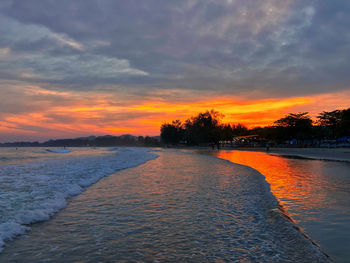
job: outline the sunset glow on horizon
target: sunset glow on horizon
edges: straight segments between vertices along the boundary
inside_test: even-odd
[[[97,93],[86,93],[83,97],[81,93],[67,92],[54,92],[46,91],[38,87],[29,87],[30,94],[50,95],[45,100],[34,103],[32,111],[18,114],[4,114],[0,122],[0,134],[4,137],[3,141],[9,141],[14,134],[20,136],[16,140],[21,137],[26,138],[32,138],[40,141],[52,138],[69,138],[94,135],[120,135],[124,134],[156,136],[160,134],[160,127],[163,123],[170,122],[177,119],[183,122],[187,119],[200,113],[212,109],[224,115],[221,121],[225,123],[235,124],[240,123],[250,128],[259,126],[263,127],[271,125],[278,119],[291,112],[308,111],[314,119],[320,111],[344,108],[350,103],[350,93],[342,93],[341,102],[339,100],[340,94],[327,94],[316,96],[273,99],[247,100],[236,98],[224,98],[218,97],[200,101],[171,103],[166,101],[150,101],[136,100],[131,103],[121,103],[105,94]],[[329,102],[326,107],[323,103],[324,99]],[[69,105],[65,102],[69,99]]]

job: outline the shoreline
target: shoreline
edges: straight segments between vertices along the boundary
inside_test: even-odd
[[[332,261],[344,262],[346,247],[339,250],[343,243],[337,243],[336,239],[343,235],[344,240],[348,239],[346,233],[349,233],[344,223],[343,213],[348,210],[347,205],[343,205],[341,201],[337,203],[341,199],[343,189],[348,189],[349,181],[348,173],[350,150],[349,148],[333,148],[329,149],[319,148],[271,148],[268,153],[264,147],[254,148],[240,147],[242,148],[222,148],[222,151],[201,150],[197,150],[197,153],[208,154],[254,168],[264,175],[266,180],[271,186],[271,191],[279,202],[279,212],[291,221],[295,223],[301,233],[318,247]],[[333,223],[338,226],[332,226],[328,229],[325,229],[325,225],[332,225]],[[323,202],[315,202],[311,200],[317,200],[322,196]],[[311,162],[310,160],[325,160],[324,162],[318,161]],[[319,219],[319,222],[313,222],[315,217]],[[333,207],[328,212],[327,207]]]
[[[98,261],[112,261],[116,260],[133,261],[136,257],[142,261],[203,261],[224,260],[277,261],[286,261],[291,258],[298,262],[330,262],[329,257],[309,239],[277,210],[278,203],[260,174],[252,168],[209,156],[190,155],[175,151],[159,152],[160,157],[141,165],[115,173],[102,179],[69,202],[67,207],[50,220],[40,225],[34,225],[28,237],[14,240],[0,256],[0,261],[9,262],[25,260],[38,261],[47,258],[66,261],[79,261],[83,255]],[[220,188],[216,185],[221,181]],[[52,236],[53,231],[58,234]]]
[[[278,148],[270,147],[268,152],[265,147],[239,147],[235,148],[227,147],[223,147],[218,150],[235,151],[245,151],[262,152],[267,153],[273,155],[279,155],[287,157],[292,157],[308,159],[320,160],[333,161],[350,162],[350,148]],[[216,149],[213,150],[209,147],[174,147],[173,149],[187,150],[206,151],[219,151]]]
[[[251,151],[264,152],[266,153],[285,156],[293,157],[297,157],[309,159],[325,160],[330,161],[335,161],[350,162],[350,148],[270,148],[267,153],[266,148],[259,147],[261,148],[222,148],[222,150],[228,150]]]

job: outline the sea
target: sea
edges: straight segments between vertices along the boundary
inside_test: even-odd
[[[70,148],[71,152],[49,152],[44,148],[0,148],[0,262],[212,262],[328,262],[334,259],[308,228],[301,224],[303,214],[313,222],[322,221],[321,228],[326,224],[318,214],[313,214],[318,207],[311,208],[318,200],[311,201],[311,190],[304,192],[305,207],[295,191],[289,195],[283,186],[273,184],[264,170],[231,159],[217,152],[213,155],[169,149],[133,148]],[[322,189],[327,182],[325,178],[321,186],[309,186],[320,192],[320,202],[324,202]],[[336,205],[344,205],[332,203],[328,210],[333,213]],[[294,160],[276,156],[270,158],[283,158],[287,163]],[[342,177],[338,171],[338,183],[342,185]],[[335,188],[334,184],[328,179],[330,190]],[[315,174],[319,173],[322,165],[316,164],[317,168]],[[290,179],[287,183],[301,184]],[[329,216],[328,221],[336,220]]]
[[[269,153],[253,151],[231,150],[221,150],[219,151],[196,151],[200,154],[206,154],[251,167],[262,173],[269,184],[272,192],[286,213],[302,230],[306,234],[315,242],[336,262],[350,262],[350,162],[344,161],[340,161],[302,158],[295,156],[284,156]]]

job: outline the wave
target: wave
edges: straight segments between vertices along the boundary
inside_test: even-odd
[[[46,149],[46,151],[53,153],[69,153],[73,150],[69,149]]]
[[[266,247],[262,249],[267,256],[261,261],[270,261],[272,257],[274,262],[329,262],[330,258],[320,247],[316,242],[303,231],[288,214],[271,191],[270,184],[266,181],[265,176],[255,169],[248,166],[239,164],[220,158],[212,156],[199,154],[204,158],[208,158],[207,162],[210,163],[210,159],[215,159],[227,164],[235,168],[235,176],[239,175],[240,178],[245,178],[239,182],[240,186],[232,189],[236,196],[235,199],[242,198],[243,194],[244,204],[247,214],[253,214],[259,227],[253,226],[255,222],[248,223],[248,228],[254,229],[254,236],[253,240],[258,240],[262,237],[265,239]],[[190,152],[183,152],[186,154],[195,154]],[[247,222],[241,222],[242,226]]]
[[[9,165],[0,167],[0,252],[2,251],[2,247],[6,241],[24,233],[30,229],[29,224],[47,220],[54,214],[67,206],[67,198],[80,194],[85,188],[95,183],[102,178],[113,173],[118,170],[134,167],[153,159],[159,156],[146,149],[122,148],[117,152],[109,155],[77,158],[41,161],[24,164]]]

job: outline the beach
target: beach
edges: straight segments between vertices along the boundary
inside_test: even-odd
[[[287,262],[327,262],[350,263],[350,252],[350,0],[324,1],[256,1],[236,0],[144,1],[78,0],[74,1],[0,0],[0,263],[25,262],[196,262]]]
[[[182,152],[178,150],[156,150],[123,149],[108,157],[109,167],[104,170],[91,186],[87,185],[76,193],[71,193],[64,206],[38,223],[23,222],[25,237],[19,236],[3,239],[5,243],[0,258],[0,262],[20,262],[24,260],[33,262],[82,261],[86,262],[107,261],[178,261],[195,262],[234,261],[329,262],[328,258],[323,251],[301,232],[295,224],[284,215],[262,174],[251,168],[226,161],[214,157]],[[99,158],[90,156],[88,160],[74,159],[75,167],[81,167],[73,173],[79,177],[89,171],[90,177],[107,164]],[[69,161],[65,160],[66,169],[59,170],[61,174],[71,173]],[[42,200],[36,200],[38,208],[52,204]],[[118,154],[124,160],[117,166],[112,165],[118,158]],[[22,169],[36,166],[32,163],[21,165]],[[61,160],[54,162],[50,160],[49,164],[59,167]],[[74,189],[66,183],[68,177],[63,177],[67,189]],[[19,220],[14,209],[12,221]],[[120,170],[119,167],[130,168],[130,163],[134,163],[133,168]],[[56,185],[62,177],[56,174]],[[136,163],[131,161],[132,155]],[[119,171],[114,171],[118,166]]]
[[[268,153],[288,156],[292,156],[305,158],[316,159],[326,160],[341,161],[345,161],[350,162],[350,148],[279,148],[269,147]],[[262,152],[267,152],[265,147],[260,147],[252,148],[246,147],[239,148],[222,148],[225,150],[251,151]]]
[[[193,150],[198,153],[210,155],[254,168],[264,175],[266,180],[271,185],[271,191],[278,200],[280,204],[291,219],[295,221],[298,226],[326,251],[335,262],[347,262],[350,257],[350,253],[348,249],[350,245],[350,228],[348,223],[350,219],[350,179],[349,175],[350,167],[350,162],[344,160],[347,156],[346,149],[301,149],[280,149],[280,152],[273,149],[268,153],[263,149],[249,149],[244,148],[237,150]],[[335,156],[343,161],[336,161]]]

